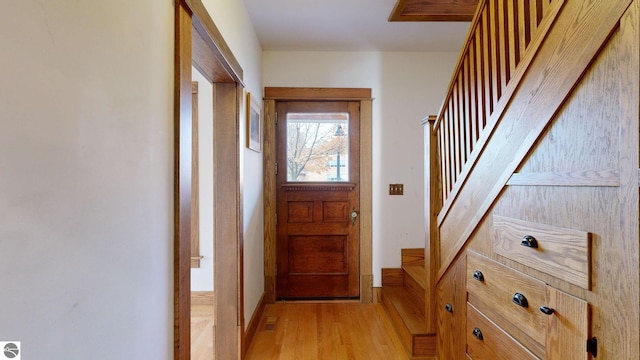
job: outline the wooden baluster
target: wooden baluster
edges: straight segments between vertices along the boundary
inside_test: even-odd
[[[490,16],[489,7],[486,5],[482,15],[482,32],[481,36],[482,42],[481,48],[482,52],[483,72],[483,82],[484,106],[485,110],[482,122],[482,128],[484,129],[487,121],[493,112],[494,96],[492,70],[493,62],[491,52],[492,49],[490,31]]]
[[[469,150],[469,137],[470,133],[468,123],[470,116],[470,109],[469,104],[470,100],[469,96],[470,90],[468,85],[469,75],[469,54],[467,53],[463,58],[460,81],[461,101],[461,131],[460,135],[461,139],[461,168],[463,168],[466,161]]]
[[[519,7],[517,3],[521,0],[512,0],[505,3],[505,14],[508,38],[508,45],[509,69],[508,67],[509,75],[507,85],[511,77],[514,73],[517,66],[520,61],[520,35],[519,26],[518,11]]]
[[[497,3],[498,27],[498,31],[496,35],[500,44],[500,50],[499,54],[500,60],[500,97],[501,97],[510,79],[510,53],[508,17],[507,16],[508,7],[507,3],[514,1],[512,0],[498,0]]]
[[[531,8],[530,4],[531,0],[519,0],[520,2],[518,5],[518,22],[520,38],[519,42],[520,46],[520,59],[524,56],[525,52],[528,47],[531,40]]]
[[[477,139],[478,107],[478,89],[477,85],[479,81],[477,65],[479,56],[477,50],[477,35],[478,31],[476,30],[471,42],[469,57],[470,59],[469,67],[470,71],[469,76],[469,85],[470,97],[469,108],[470,106],[469,128],[470,136],[469,153],[472,153]]]
[[[492,84],[492,105],[495,106],[501,97],[502,90],[501,85],[502,81],[501,79],[502,75],[501,70],[501,46],[499,30],[499,20],[497,8],[498,0],[489,0],[489,18],[490,24],[489,35],[491,39],[491,48],[490,52],[491,60],[491,70],[490,77]]]

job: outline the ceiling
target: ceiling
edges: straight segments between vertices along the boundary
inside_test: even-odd
[[[243,0],[245,4],[261,45],[264,51],[420,51],[437,52],[444,51],[459,52],[462,47],[470,22],[452,22],[388,21],[396,4],[396,0]]]

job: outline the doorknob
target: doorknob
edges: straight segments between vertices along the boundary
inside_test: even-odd
[[[351,220],[353,225],[355,225],[356,219],[358,216],[358,214],[354,207],[352,210],[351,215]]]

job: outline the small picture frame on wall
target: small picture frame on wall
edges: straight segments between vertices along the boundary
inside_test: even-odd
[[[247,146],[248,148],[257,152],[261,152],[262,132],[262,126],[261,109],[259,104],[255,97],[248,91],[246,100],[247,106]]]

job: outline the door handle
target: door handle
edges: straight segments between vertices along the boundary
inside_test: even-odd
[[[352,226],[353,225],[355,225],[356,219],[358,216],[358,214],[354,207],[352,210],[351,215]]]

